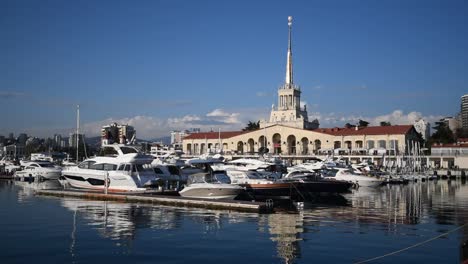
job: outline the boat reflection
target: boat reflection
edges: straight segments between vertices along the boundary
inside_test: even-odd
[[[11,182],[15,185],[20,187],[18,190],[18,202],[25,202],[29,199],[31,199],[34,195],[36,190],[53,190],[62,189],[62,187],[58,180],[46,180],[44,181],[13,181]]]
[[[187,228],[184,224],[189,222],[205,228],[196,232],[215,237],[219,232],[230,226],[248,222],[258,224],[257,232],[267,234],[276,249],[276,255],[283,263],[295,263],[302,255],[301,247],[311,247],[307,243],[306,236],[318,232],[325,227],[332,226],[339,232],[354,232],[364,233],[377,230],[402,235],[407,230],[406,226],[414,226],[435,219],[438,224],[459,226],[468,221],[468,186],[462,181],[439,181],[399,185],[392,185],[371,189],[362,188],[344,195],[345,203],[335,203],[305,204],[303,209],[295,212],[281,212],[270,214],[242,213],[238,212],[153,205],[146,205],[108,201],[96,201],[73,199],[62,199],[60,204],[74,213],[74,223],[82,221],[88,226],[98,231],[100,236],[117,241],[118,245],[131,247],[131,243],[141,231],[162,230],[168,231]],[[468,228],[463,228],[460,245],[460,260],[466,259],[464,242],[468,240]]]

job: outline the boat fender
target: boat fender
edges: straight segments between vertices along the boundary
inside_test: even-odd
[[[359,189],[359,183],[358,182],[354,182],[353,184],[353,188],[358,189]]]
[[[106,186],[109,187],[110,185],[110,178],[107,178],[107,182]]]

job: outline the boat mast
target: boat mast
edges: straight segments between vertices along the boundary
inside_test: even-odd
[[[78,160],[79,154],[79,123],[80,125],[79,118],[79,105],[77,105],[77,122],[76,139],[76,148],[77,146],[76,153],[76,161],[78,165],[79,158]]]

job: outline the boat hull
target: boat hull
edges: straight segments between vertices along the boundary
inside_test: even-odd
[[[259,200],[268,199],[306,199],[309,193],[319,194],[322,193],[341,193],[348,192],[352,185],[352,183],[343,181],[329,180],[320,180],[318,181],[294,181],[280,182],[269,184],[241,184],[241,186],[245,187],[247,192],[255,199]]]
[[[187,186],[178,193],[183,197],[204,199],[234,199],[245,190],[241,186],[228,184],[192,184]]]
[[[105,175],[86,175],[67,172],[63,174],[63,176],[69,185],[73,188],[84,189],[97,190],[104,191],[106,187],[105,184]],[[135,181],[131,176],[121,175],[108,175],[108,186],[107,190],[110,192],[139,192],[147,190],[147,188],[138,186]]]

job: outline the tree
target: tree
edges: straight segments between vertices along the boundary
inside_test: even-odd
[[[356,126],[349,123],[346,123],[345,126],[347,128],[352,128]]]
[[[380,121],[380,126],[391,126],[391,123],[390,122],[382,121],[381,123]]]
[[[361,127],[367,127],[369,124],[369,122],[365,121],[360,119],[359,122],[358,126]]]
[[[441,121],[435,122],[435,127],[432,128],[437,131],[436,132],[432,134],[431,138],[429,140],[431,146],[434,143],[441,143],[445,144],[450,143],[454,143],[455,139],[453,133],[448,126],[443,120],[439,120]]]
[[[249,121],[247,125],[244,129],[241,130],[244,131],[251,131],[258,130],[260,127],[260,121],[256,122]]]

